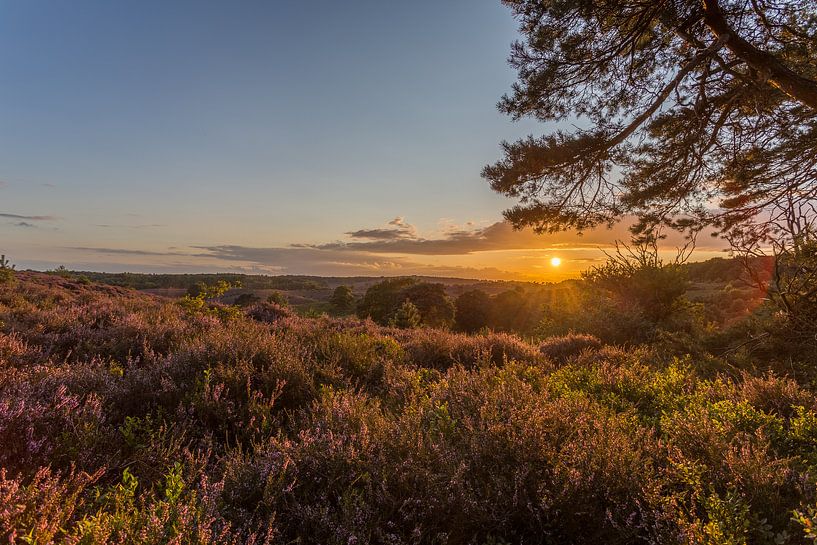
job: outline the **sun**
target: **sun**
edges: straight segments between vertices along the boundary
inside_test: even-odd
[[[558,257],[554,257],[550,259],[550,262],[551,266],[556,267],[560,266],[561,264],[561,259]]]

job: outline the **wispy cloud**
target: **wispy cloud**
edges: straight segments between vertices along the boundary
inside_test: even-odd
[[[0,213],[0,218],[14,219],[28,221],[53,221],[58,218],[56,216],[46,215],[25,215],[9,213]]]
[[[561,245],[570,245],[574,247],[589,247],[608,246],[612,238],[611,232],[602,231],[590,231],[578,241],[574,233],[559,233],[552,235],[537,235],[531,231],[516,231],[507,222],[498,222],[483,228],[470,226],[462,227],[448,226],[442,234],[436,237],[426,238],[419,237],[414,230],[411,236],[400,234],[398,230],[378,229],[366,229],[348,233],[353,238],[368,238],[363,241],[353,240],[314,245],[315,249],[341,251],[355,251],[382,254],[404,254],[434,256],[451,255],[466,255],[478,252],[552,248]],[[625,226],[618,235],[623,238],[627,232]],[[368,236],[360,236],[361,232]]]
[[[153,256],[187,256],[192,257],[194,254],[176,251],[155,251],[135,249],[96,247],[85,247],[80,246],[76,247],[72,247],[69,249],[95,253],[113,255]]]
[[[503,279],[513,276],[510,272],[493,267],[448,266],[423,263],[404,256],[383,256],[375,253],[342,249],[338,250],[299,246],[262,248],[232,245],[198,247],[203,251],[199,256],[240,263],[258,268],[271,267],[273,271],[329,276],[361,275],[374,276],[405,275],[452,276],[494,279]]]
[[[388,223],[386,227],[363,229],[348,232],[345,234],[354,239],[368,239],[374,241],[383,241],[410,240],[418,238],[416,227],[406,222],[403,217],[396,217]]]
[[[113,228],[136,229],[143,229],[156,228],[167,227],[167,224],[142,224],[130,225],[108,224],[95,224],[96,227],[105,228]]]

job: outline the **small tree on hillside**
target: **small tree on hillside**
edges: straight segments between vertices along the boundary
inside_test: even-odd
[[[13,283],[14,279],[14,272],[15,266],[7,260],[5,254],[0,256],[0,284],[9,284]]]
[[[351,287],[346,285],[341,285],[335,289],[329,301],[333,308],[339,313],[348,314],[354,309],[355,298]]]
[[[279,291],[273,291],[267,298],[267,302],[275,304],[279,306],[284,307],[288,306],[288,298],[284,294]]]
[[[225,305],[211,301],[218,298],[232,288],[239,287],[224,280],[219,280],[213,284],[202,284],[196,288],[197,295],[193,296],[188,293],[178,301],[181,307],[191,314],[205,314],[214,316],[224,321],[232,320],[240,314],[239,308],[236,306]]]
[[[422,321],[421,315],[418,309],[410,300],[406,299],[397,310],[390,321],[391,326],[405,329],[418,328]]]

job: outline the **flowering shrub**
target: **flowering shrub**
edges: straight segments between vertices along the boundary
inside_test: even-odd
[[[356,319],[306,318],[283,314],[266,320],[266,302],[226,320],[209,312],[192,312],[171,301],[53,275],[19,272],[16,284],[0,286],[0,541],[12,543],[324,543],[328,544],[677,543],[801,543],[816,536],[817,398],[809,385],[769,373],[703,371],[694,357],[668,359],[658,350],[609,346],[592,337],[577,335],[547,339],[537,346],[509,334],[463,335],[435,329],[395,329]]]
[[[585,350],[597,349],[602,347],[601,341],[597,338],[591,335],[583,334],[571,334],[559,337],[552,337],[545,340],[539,346],[540,351],[546,356],[556,361],[563,362],[578,355]]]
[[[534,363],[544,360],[534,347],[511,334],[499,333],[472,336],[431,329],[420,329],[397,335],[412,362],[419,366],[435,368],[444,370],[458,364],[468,367],[476,367],[482,365],[501,365],[508,360],[516,360]]]

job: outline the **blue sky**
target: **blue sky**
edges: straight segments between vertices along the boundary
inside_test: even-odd
[[[498,223],[509,201],[491,192],[479,175],[481,167],[499,157],[499,141],[549,130],[532,122],[513,123],[495,110],[495,103],[515,79],[505,61],[517,27],[509,12],[496,0],[449,0],[445,2],[147,1],[134,2],[15,0],[4,2],[0,19],[0,249],[24,267],[44,268],[59,264],[88,269],[161,271],[218,270],[323,274],[452,274],[488,277],[521,277],[562,248],[566,267],[534,274],[553,278],[574,273],[597,255],[592,243],[569,234],[548,238],[506,233]],[[441,251],[381,244],[393,240],[461,241]],[[485,240],[502,232],[506,253]],[[385,239],[349,235],[376,228]]]

